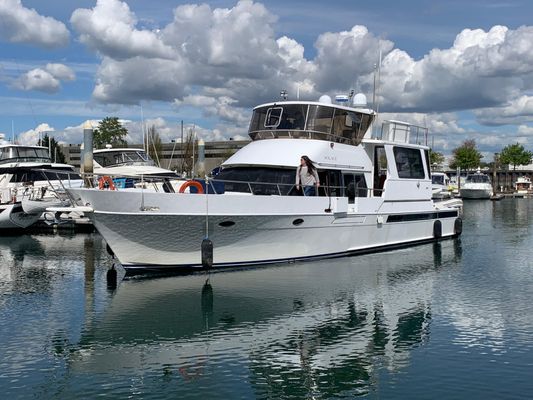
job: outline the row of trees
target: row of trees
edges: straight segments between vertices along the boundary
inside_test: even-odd
[[[518,143],[509,145],[503,148],[500,153],[497,153],[497,158],[493,162],[487,163],[482,162],[483,155],[479,151],[474,140],[466,140],[458,147],[453,150],[453,156],[448,166],[452,169],[460,168],[464,170],[468,170],[475,169],[479,167],[492,167],[495,162],[497,167],[508,165],[512,165],[514,170],[518,166],[531,164],[533,157],[533,152],[526,150],[523,145]],[[444,162],[445,158],[442,153],[430,151],[430,161],[432,165],[440,165]]]

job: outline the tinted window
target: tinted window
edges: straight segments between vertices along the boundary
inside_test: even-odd
[[[412,179],[422,179],[425,177],[423,164],[420,150],[416,149],[399,147],[394,147],[393,151],[394,153],[395,161],[399,178]]]
[[[309,112],[308,125],[307,129],[320,132],[326,133],[330,133],[332,126],[332,122],[333,118],[334,108],[325,106],[311,105],[309,108]]]
[[[343,174],[344,184],[344,192],[346,197],[348,197],[350,202],[354,202],[353,201],[355,197],[367,197],[367,186],[366,181],[363,174]]]
[[[268,168],[263,167],[232,167],[224,169],[217,175],[215,180],[224,180],[224,190],[227,192],[245,192],[260,195],[288,195],[294,187],[296,170],[294,169]]]

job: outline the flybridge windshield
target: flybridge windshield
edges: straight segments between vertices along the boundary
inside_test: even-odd
[[[363,137],[372,121],[372,115],[325,105],[305,104],[276,104],[255,109],[252,118],[249,131],[249,135],[253,140],[280,137],[309,138],[327,140],[356,145],[360,143]]]
[[[109,151],[98,153],[94,153],[93,158],[100,166],[105,167],[115,166],[122,165],[132,165],[136,164],[149,165],[154,165],[153,160],[142,150],[138,150],[136,151]]]
[[[10,162],[14,161],[23,162],[51,162],[47,149],[43,148],[29,147],[5,147],[0,149],[0,162]]]

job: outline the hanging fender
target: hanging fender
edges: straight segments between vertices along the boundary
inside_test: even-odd
[[[106,182],[109,190],[116,190],[115,184],[110,176],[102,176],[98,181],[98,187],[101,191],[102,190],[106,188]]]
[[[195,187],[197,190],[198,194],[203,194],[204,192],[203,186],[202,186],[200,182],[192,180],[189,180],[182,184],[179,189],[179,193],[184,193],[187,188],[193,186],[191,187]]]

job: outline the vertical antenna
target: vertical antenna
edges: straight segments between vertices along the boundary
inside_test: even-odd
[[[301,99],[300,98],[300,87],[298,83],[297,88],[297,100]]]
[[[377,68],[377,79],[375,91],[376,93],[376,97],[375,99],[377,103],[376,102],[376,107],[375,112],[376,110],[376,116],[379,112],[379,100],[378,102],[379,94],[380,78],[380,74],[382,59],[382,52],[381,47],[379,42],[379,60]]]
[[[143,143],[143,150],[148,153],[148,140],[146,136],[145,137],[144,122],[143,110],[142,101],[140,105],[141,111],[141,124]]]
[[[14,120],[12,120],[12,144],[15,144],[15,140],[14,127]]]

